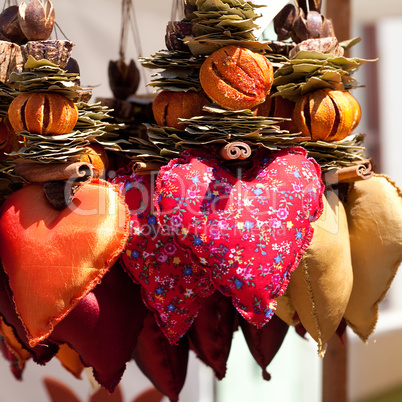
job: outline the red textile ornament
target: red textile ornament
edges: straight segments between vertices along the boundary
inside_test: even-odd
[[[149,314],[144,321],[144,326],[139,336],[137,345],[133,353],[133,357],[138,366],[158,390],[169,398],[171,402],[177,402],[179,399],[179,395],[186,379],[189,350],[188,341],[186,337],[182,337],[177,345],[170,344],[157,324],[153,314]]]
[[[172,160],[159,171],[155,199],[160,225],[174,232],[176,242],[194,253],[209,274],[215,287],[225,295],[231,297],[234,305],[243,317],[259,328],[272,318],[276,305],[276,298],[286,290],[290,275],[297,266],[302,255],[310,243],[313,231],[311,222],[317,220],[322,212],[322,193],[324,189],[319,165],[311,158],[307,158],[307,152],[302,148],[289,148],[273,153],[261,149],[254,154],[255,165],[238,177],[223,167],[217,159],[205,150],[189,150],[184,152],[182,157]]]
[[[50,340],[56,343],[66,343],[79,354],[84,365],[93,367],[94,376],[98,383],[112,393],[125,371],[126,363],[130,360],[145,318],[148,312],[142,301],[139,286],[131,281],[128,275],[119,264],[115,264],[104,277],[101,283],[83,298],[64,320],[57,325],[50,336]]]
[[[270,321],[261,328],[257,328],[249,323],[241,317],[239,321],[245,339],[251,353],[257,363],[262,369],[262,375],[265,380],[270,380],[271,376],[266,369],[273,359],[280,348],[287,333],[289,326],[278,317],[275,314]]]
[[[220,292],[216,291],[203,301],[199,314],[188,331],[188,338],[190,342],[190,349],[194,351],[199,359],[205,364],[213,369],[215,375],[218,380],[222,379],[226,376],[227,362],[231,347],[234,331],[237,330],[237,319],[238,315],[231,302],[230,298],[222,295]]]
[[[56,324],[62,320],[73,308],[100,280],[117,259],[122,251],[128,236],[128,210],[116,186],[101,180],[93,179],[90,183],[82,185],[75,194],[70,205],[61,211],[54,209],[46,199],[42,185],[30,184],[11,194],[2,206],[0,213],[0,257],[9,279],[16,310],[20,317],[26,330],[30,346],[34,346],[48,337]]]
[[[157,224],[153,206],[154,177],[150,175],[129,174],[121,170],[113,182],[119,185],[131,213],[129,239],[121,258],[122,263],[134,281],[141,285],[144,303],[154,312],[158,324],[171,343],[176,343],[183,334],[188,330],[199,311],[201,300],[214,291],[210,279],[199,263],[195,262],[187,251],[183,250],[174,243],[172,235],[164,232]]]

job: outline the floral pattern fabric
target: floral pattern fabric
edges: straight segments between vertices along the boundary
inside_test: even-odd
[[[273,153],[261,149],[255,153],[255,166],[238,176],[226,169],[212,154],[202,150],[187,150],[180,158],[172,160],[159,172],[155,196],[155,204],[158,211],[158,220],[161,226],[175,237],[175,242],[188,252],[194,254],[209,275],[216,289],[232,299],[233,304],[243,317],[259,328],[271,319],[276,307],[276,298],[285,292],[291,274],[311,241],[313,229],[310,224],[322,214],[322,195],[324,187],[319,166],[313,158],[308,158],[304,148],[290,148]]]
[[[184,250],[176,245],[171,234],[165,232],[158,225],[153,204],[154,187],[155,176],[149,175],[127,174],[127,171],[117,171],[117,177],[111,181],[119,185],[130,211],[130,223],[128,243],[121,257],[122,264],[135,282],[141,284],[144,303],[154,312],[158,324],[167,338],[172,343],[176,343],[182,335],[186,333],[198,313],[202,298],[211,294],[214,290],[211,281],[201,265],[197,260],[193,260],[189,252]]]

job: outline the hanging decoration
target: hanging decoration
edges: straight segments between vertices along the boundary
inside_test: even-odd
[[[362,111],[352,92],[358,84],[352,74],[369,60],[345,57],[344,50],[359,42],[355,39],[338,44],[331,21],[321,14],[321,1],[299,1],[285,6],[273,21],[277,39],[259,41],[255,36],[260,7],[244,0],[186,0],[174,3],[173,21],[166,23],[166,48],[144,58],[138,34],[134,34],[141,68],[155,70],[149,85],[156,93],[140,105],[136,96],[141,71],[133,60],[126,64],[127,29],[136,30],[132,0],[123,0],[119,60],[108,63],[109,84],[114,97],[89,104],[92,89],[81,86],[78,64],[71,62],[72,41],[49,39],[56,17],[51,1],[32,0],[26,5],[10,6],[1,13],[0,126],[0,347],[15,377],[22,378],[27,360],[43,365],[56,357],[73,376],[80,377],[84,367],[91,368],[95,382],[109,392],[117,391],[127,363],[133,360],[159,391],[173,402],[178,400],[185,381],[190,350],[213,371],[217,379],[224,379],[234,331],[241,331],[265,381],[271,379],[267,369],[291,327],[301,335],[309,333],[317,344],[318,354],[324,357],[327,341],[336,334],[341,337],[348,325],[365,342],[376,327],[379,302],[384,298],[402,260],[401,236],[402,208],[401,192],[389,177],[373,171],[364,146],[364,135],[356,132]]]

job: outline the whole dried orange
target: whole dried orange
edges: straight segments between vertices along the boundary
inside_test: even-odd
[[[310,137],[314,140],[339,141],[345,138],[355,129],[359,122],[361,114],[360,110],[360,106],[356,99],[347,91],[335,90],[327,88],[317,90],[306,94],[299,98],[296,102],[293,114],[293,120],[298,129],[305,135]]]
[[[273,81],[273,68],[271,62],[261,54],[252,51],[246,48],[239,47],[234,45],[229,45],[219,49],[207,57],[200,69],[200,79],[201,85],[206,94],[217,104],[226,109],[231,110],[250,109],[263,102],[270,91]]]
[[[72,100],[60,94],[59,93],[24,93],[17,96],[9,105],[8,114],[10,122],[15,132],[27,131],[31,133],[46,135],[57,135],[70,133],[76,124],[78,117],[78,111],[76,106]]]

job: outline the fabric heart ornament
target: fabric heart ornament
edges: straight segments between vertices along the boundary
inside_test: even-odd
[[[4,271],[5,270],[0,269],[0,315],[4,324],[12,328],[12,332],[14,336],[12,343],[16,341],[20,344],[22,349],[29,352],[35,363],[42,365],[46,364],[49,361],[55,356],[59,349],[57,345],[46,340],[46,342],[42,342],[31,348],[28,343],[28,340],[26,336],[26,332],[15,310],[11,292],[9,285],[7,276]]]
[[[388,176],[381,174],[376,174],[369,179],[355,182],[348,193],[348,198],[345,206],[348,220],[354,281],[351,295],[345,313],[345,318],[349,327],[365,342],[373,332],[377,323],[380,303],[385,297],[402,262],[402,191]]]
[[[57,358],[65,369],[78,379],[82,379],[81,375],[84,369],[80,355],[73,349],[67,344],[62,344],[59,346],[59,350],[56,356]]]
[[[114,390],[120,380],[131,357],[148,311],[141,299],[141,293],[138,285],[132,282],[128,275],[117,262],[105,275],[102,282],[98,285],[81,300],[65,319],[56,326],[49,339],[56,343],[66,343],[79,354],[84,366],[92,367],[96,381],[110,392]]]
[[[258,365],[261,367],[263,378],[268,381],[272,378],[266,369],[278,352],[286,336],[289,326],[278,317],[275,314],[270,321],[261,328],[257,328],[253,325],[247,322],[244,318],[240,317],[239,323],[250,352]]]
[[[187,369],[189,354],[189,346],[187,337],[182,337],[179,342],[175,345],[170,344],[157,324],[153,314],[149,314],[144,321],[144,326],[138,338],[138,342],[133,354],[133,358],[142,372],[153,384],[159,391],[168,397],[171,402],[178,402],[180,393],[184,385],[187,373]]]
[[[319,356],[324,357],[327,343],[335,333],[341,322],[350,298],[354,279],[353,275],[347,216],[342,202],[333,191],[327,191],[324,198],[324,212],[318,221],[313,223],[314,235],[309,247],[304,254],[299,266],[292,277],[288,288],[291,304],[295,309],[302,325],[317,343]]]
[[[25,367],[25,363],[32,357],[30,353],[26,350],[15,335],[11,326],[7,325],[0,316],[0,349],[2,352],[4,358],[9,361],[10,365],[11,371],[14,375],[17,374],[17,378],[21,378],[23,372]]]
[[[49,336],[54,326],[64,318],[73,308],[101,279],[121,253],[128,237],[128,209],[116,186],[101,180],[95,179],[81,186],[74,196],[70,205],[61,211],[55,210],[47,201],[42,185],[32,183],[13,193],[2,206],[0,213],[0,256],[12,290],[16,309],[26,330],[30,346],[34,346]]]
[[[216,291],[203,301],[200,311],[189,330],[187,335],[190,343],[190,349],[194,351],[199,359],[208,366],[212,368],[217,379],[220,380],[225,377],[227,368],[227,362],[232,344],[233,334],[237,329],[238,323],[238,315],[229,298],[222,295],[222,293]]]
[[[213,156],[205,150],[189,150],[184,152],[182,157],[170,161],[168,165],[162,167],[157,179],[155,199],[160,225],[175,234],[176,242],[197,256],[210,276],[215,287],[225,295],[231,297],[234,305],[244,318],[259,328],[271,318],[276,306],[275,298],[281,295],[287,287],[290,275],[298,264],[312,237],[313,230],[311,225],[322,213],[322,194],[324,187],[320,177],[320,168],[313,158],[307,158],[307,152],[302,148],[290,148],[271,153],[262,148],[254,154],[254,166],[237,176],[227,169]]]
[[[117,171],[117,177],[112,180],[118,184],[131,212],[129,240],[121,258],[122,263],[135,282],[141,284],[144,303],[154,312],[158,324],[171,343],[176,343],[183,334],[188,330],[199,311],[201,300],[214,291],[212,284],[207,274],[197,260],[192,259],[190,253],[177,246],[171,234],[163,232],[158,225],[153,206],[154,188],[154,176],[148,175],[126,174],[126,170]]]

